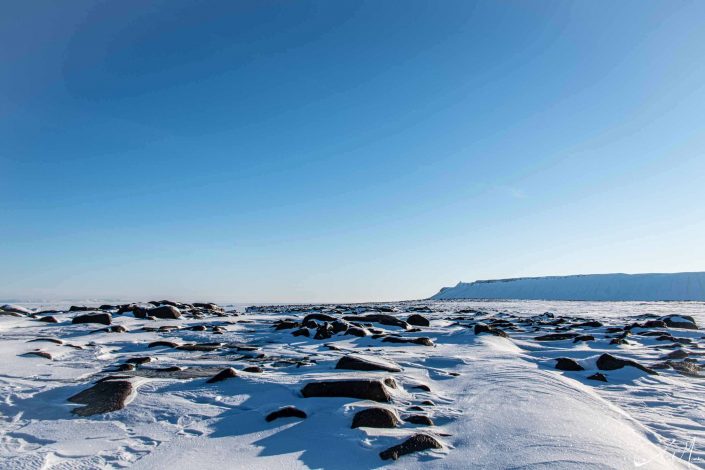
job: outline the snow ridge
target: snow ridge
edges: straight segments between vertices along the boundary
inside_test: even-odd
[[[430,299],[437,300],[464,299],[510,299],[533,300],[644,301],[705,301],[705,272],[691,272],[689,273],[609,274],[600,274],[485,280],[480,280],[470,283],[459,282],[456,286],[443,288]]]

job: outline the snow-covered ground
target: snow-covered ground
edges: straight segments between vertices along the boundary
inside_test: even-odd
[[[456,286],[443,288],[431,298],[434,300],[465,299],[514,299],[537,300],[543,299],[589,301],[705,301],[705,272],[687,272],[681,273],[624,274],[599,274],[486,280],[469,283],[459,282]]]
[[[246,313],[243,307],[224,306],[226,312],[180,305],[181,318],[152,320],[106,308],[112,317],[110,327],[123,326],[125,331],[107,332],[102,324],[72,324],[73,317],[96,312],[35,313],[55,305],[24,305],[30,311],[0,314],[0,468],[34,469],[65,468],[379,468],[705,468],[705,387],[700,369],[704,343],[702,330],[681,328],[692,319],[699,325],[705,325],[705,304],[694,302],[648,303],[644,302],[432,301],[389,304],[257,307]],[[83,416],[74,412],[83,406],[67,399],[110,376],[104,383],[128,382],[131,389],[120,410]],[[302,388],[312,382],[370,379],[382,381],[381,386],[389,401],[339,397],[303,397]],[[379,453],[418,433],[431,437],[441,447],[412,453],[395,460],[382,460]],[[385,408],[398,419],[396,427],[351,427],[355,414],[367,408]],[[336,369],[343,356],[383,365],[391,371]],[[270,413],[288,405],[295,407],[307,416],[265,420]],[[647,367],[646,371],[629,364],[620,368],[597,359],[604,353]],[[230,366],[236,376],[213,384],[207,380]],[[584,370],[556,370],[560,357],[568,364]],[[312,313],[347,320],[334,323],[321,317],[303,318]],[[152,361],[130,367],[123,364],[146,357]],[[45,315],[55,316],[57,324],[37,320]],[[153,341],[169,341],[175,344],[149,347]],[[607,382],[588,379],[600,373]],[[670,326],[659,322],[666,316]]]

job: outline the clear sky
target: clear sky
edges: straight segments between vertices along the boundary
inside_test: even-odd
[[[356,301],[422,298],[461,280],[578,273],[705,271],[705,1],[688,1],[340,1],[20,1],[0,6],[0,299],[108,298],[237,301]]]

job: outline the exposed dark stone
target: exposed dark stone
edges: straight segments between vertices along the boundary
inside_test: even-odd
[[[207,379],[207,383],[214,383],[222,381],[227,379],[236,377],[237,375],[234,369],[229,367],[229,368],[224,369],[208,380]]]
[[[207,329],[208,328],[204,325],[196,325],[192,327],[189,329],[192,331],[206,331]]]
[[[287,406],[268,414],[265,418],[267,422],[270,422],[280,418],[286,418],[293,417],[302,419],[306,419],[307,415],[304,411],[300,410],[293,406]]]
[[[619,327],[609,327],[605,329],[605,332],[609,334],[620,332],[624,330],[623,328]]]
[[[691,361],[686,360],[684,361],[667,361],[670,366],[681,374],[692,377],[701,377],[700,372],[702,367],[696,363]]]
[[[354,415],[351,428],[367,427],[374,428],[393,428],[401,424],[396,415],[391,411],[385,408],[379,408],[375,407],[361,410]]]
[[[379,323],[384,325],[400,327],[404,329],[408,329],[408,324],[404,321],[390,315],[378,314],[369,314],[365,315],[361,315],[347,316],[343,317],[346,321],[368,322],[372,322]]]
[[[129,363],[124,363],[126,364],[121,364],[117,366],[117,370],[120,371],[131,371],[136,369],[136,368],[135,364]]]
[[[615,345],[626,345],[630,343],[626,340],[622,338],[615,338],[610,341],[610,344]]]
[[[415,406],[411,406],[406,410],[411,411],[424,411],[424,408],[420,407],[421,406],[413,405]]]
[[[541,336],[535,338],[536,341],[556,341],[572,339],[580,335],[573,333],[555,333],[553,334],[548,334]]]
[[[380,402],[391,402],[391,396],[382,381],[376,380],[348,380],[346,381],[328,381],[308,383],[301,391],[302,395],[306,398],[313,397],[345,397],[363,399],[367,399]]]
[[[346,334],[355,336],[359,337],[363,337],[367,336],[367,332],[364,328],[358,327],[350,327],[346,332]]]
[[[263,369],[261,367],[257,366],[249,366],[243,369],[244,372],[253,373],[262,373],[263,371]]]
[[[402,443],[392,447],[380,453],[381,459],[385,460],[392,459],[397,460],[399,457],[410,453],[422,451],[430,449],[439,449],[443,447],[437,440],[430,436],[425,434],[415,434]]]
[[[121,380],[112,380],[98,383],[92,387],[81,392],[69,398],[68,401],[85,405],[75,409],[71,411],[78,416],[89,416],[119,410],[124,408],[126,401],[134,389],[129,381]]]
[[[90,311],[94,309],[89,307],[83,306],[71,306],[69,309],[70,312],[86,311]]]
[[[332,329],[329,323],[325,323],[319,327],[316,332],[314,339],[321,340],[330,338],[332,335]]]
[[[337,318],[330,315],[319,313],[313,313],[305,316],[302,322],[303,325],[309,321],[334,322]]]
[[[667,326],[671,328],[692,329],[698,329],[698,328],[694,319],[692,316],[684,315],[669,315],[671,316],[662,317],[661,320],[664,321]]]
[[[97,323],[107,325],[111,325],[112,316],[108,313],[97,313],[95,314],[87,314],[74,317],[72,321],[73,324],[92,323]]]
[[[597,360],[596,364],[599,370],[613,370],[620,369],[626,366],[631,366],[653,375],[658,375],[657,372],[642,365],[634,361],[618,358],[604,352]]]
[[[350,326],[350,325],[347,321],[343,320],[335,320],[329,325],[331,325],[332,333],[335,334],[346,332]]]
[[[663,328],[667,327],[667,324],[662,320],[649,320],[647,321],[641,325],[641,328]]]
[[[416,389],[421,390],[426,392],[430,392],[431,390],[429,386],[424,384],[420,384],[411,387],[412,389]]]
[[[399,372],[402,370],[397,365],[386,361],[379,361],[374,359],[351,355],[340,358],[336,365],[336,369],[358,370],[367,371],[376,371]]]
[[[433,401],[429,400],[424,400],[419,404],[426,406],[435,406],[435,403]]]
[[[159,340],[160,341],[155,341],[148,344],[147,348],[158,347],[165,347],[174,348],[178,346],[178,344],[174,342],[169,341]]]
[[[399,343],[403,343],[416,344],[427,346],[432,346],[434,345],[430,338],[425,337],[409,338],[403,338],[395,336],[386,336],[381,342]]]
[[[393,389],[397,389],[398,387],[396,382],[393,377],[388,377],[383,380],[384,384]]]
[[[428,319],[421,315],[417,314],[411,314],[407,319],[407,323],[411,325],[418,326],[426,327],[430,326],[430,322]]]
[[[474,334],[477,335],[484,333],[488,333],[496,336],[505,337],[509,337],[503,330],[481,323],[477,323],[474,327]]]
[[[555,368],[559,370],[568,371],[581,371],[585,369],[574,360],[569,358],[558,358],[556,361]]]
[[[291,320],[282,320],[275,324],[275,330],[279,330],[288,329],[294,328],[298,326],[298,322]]]
[[[592,380],[598,381],[607,382],[607,379],[604,374],[600,373],[596,373],[592,375],[587,377],[587,379]]]
[[[58,321],[56,317],[52,316],[46,316],[39,318],[38,321],[50,323],[58,323]]]
[[[223,308],[214,303],[192,303],[193,307],[209,310],[217,312],[223,312]]]
[[[28,342],[49,342],[51,343],[61,345],[65,343],[61,340],[56,338],[38,338],[27,341]]]
[[[575,337],[573,341],[574,343],[588,341],[594,341],[595,339],[595,337],[591,335],[580,335],[576,337]]]
[[[403,417],[403,421],[413,424],[420,425],[433,426],[434,424],[431,418],[425,415],[415,414],[417,415],[410,415]]]
[[[147,316],[152,316],[161,319],[179,319],[181,316],[181,312],[176,306],[172,305],[164,305],[147,310]]]
[[[24,354],[27,355],[32,355],[40,357],[51,360],[53,360],[53,358],[50,353],[42,351],[31,351]]]
[[[125,333],[128,331],[124,326],[120,325],[114,325],[97,331],[112,333]]]
[[[677,349],[669,353],[665,356],[668,359],[676,360],[681,359],[687,358],[689,354],[685,351],[681,349]]]
[[[294,336],[301,336],[310,337],[310,331],[306,328],[301,328],[291,333]]]
[[[220,349],[223,345],[220,343],[197,343],[195,344],[185,344],[175,347],[179,350],[205,352],[211,352]]]
[[[152,357],[133,357],[135,358],[130,358],[126,360],[126,362],[131,364],[140,365],[151,362],[152,361]]]

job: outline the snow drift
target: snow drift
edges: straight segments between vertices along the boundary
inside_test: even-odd
[[[455,287],[444,287],[430,299],[437,300],[460,299],[511,299],[534,300],[585,300],[608,301],[670,301],[705,300],[705,272],[687,273],[617,274],[605,274],[557,276],[492,280],[482,280],[468,283],[459,282]]]

